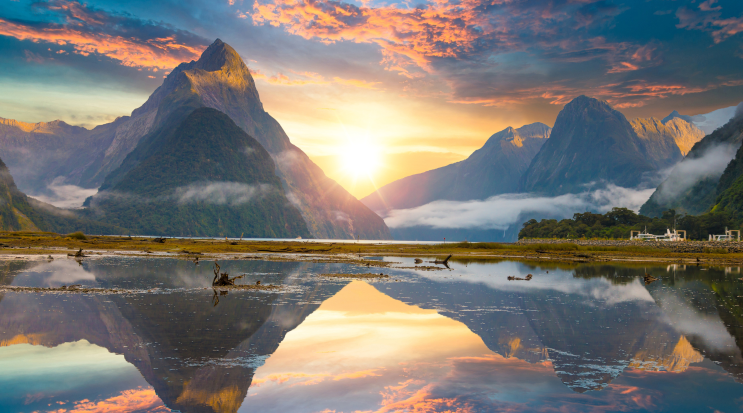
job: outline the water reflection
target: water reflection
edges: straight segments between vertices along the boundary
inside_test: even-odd
[[[167,408],[187,412],[280,411],[630,411],[736,411],[743,396],[741,285],[735,270],[676,266],[552,265],[511,262],[450,262],[451,270],[432,271],[392,270],[388,281],[326,280],[316,275],[325,272],[368,272],[364,269],[338,264],[227,261],[221,264],[231,274],[248,273],[244,280],[286,285],[278,292],[231,292],[214,307],[209,286],[211,267],[177,259],[108,259],[84,260],[82,267],[72,260],[1,263],[0,284],[53,286],[73,284],[142,289],[157,287],[154,293],[109,296],[6,293],[0,300],[0,411],[52,411],[73,406],[79,411],[95,411],[95,406],[120,406],[106,411],[162,411]],[[507,276],[533,274],[532,281],[508,281]],[[661,280],[646,286],[641,279],[646,272]],[[393,258],[403,267],[413,267],[412,259]]]

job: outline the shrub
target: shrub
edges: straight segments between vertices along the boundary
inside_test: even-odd
[[[82,232],[81,231],[77,231],[77,232],[70,233],[66,235],[69,238],[80,240],[85,240],[87,239],[86,235]]]

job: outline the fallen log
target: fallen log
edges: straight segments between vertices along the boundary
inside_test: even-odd
[[[533,277],[533,275],[532,274],[528,274],[525,278],[522,278],[513,276],[509,276],[506,278],[510,281],[517,280],[523,280],[528,281],[532,279]]]

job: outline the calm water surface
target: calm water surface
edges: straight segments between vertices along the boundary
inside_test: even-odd
[[[247,274],[240,282],[285,285],[281,292],[232,292],[217,297],[209,287],[212,266],[174,259],[100,258],[77,263],[73,260],[0,262],[0,284],[24,286],[84,285],[133,289],[140,292],[124,295],[0,293],[0,411],[5,412],[481,412],[599,412],[630,411],[677,412],[743,412],[743,280],[739,268],[666,267],[611,265],[562,265],[508,261],[492,262],[451,262],[451,270],[419,271],[401,268],[381,269],[390,279],[362,281],[324,279],[318,273],[370,271],[350,265],[286,262],[224,261],[219,264],[232,275]],[[411,268],[413,258],[383,258]],[[647,272],[661,280],[646,286],[641,277]],[[523,277],[533,273],[532,281],[507,281],[509,275]]]

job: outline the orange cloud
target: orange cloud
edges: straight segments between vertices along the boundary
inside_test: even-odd
[[[619,64],[614,66],[609,69],[607,73],[618,73],[637,70],[639,69],[639,66],[632,64],[628,62],[620,62]]]
[[[156,413],[161,413],[170,412],[170,409],[166,408],[161,400],[152,388],[146,388],[141,388],[123,391],[120,395],[99,401],[90,401],[86,399],[74,402],[72,407],[50,411],[50,413],[109,413],[139,411],[144,411]]]
[[[278,0],[272,3],[255,2],[252,16],[254,23],[284,27],[288,32],[310,39],[317,39],[325,43],[349,40],[359,43],[370,43],[379,45],[383,50],[383,63],[391,70],[407,73],[409,66],[415,66],[431,72],[429,59],[433,57],[456,57],[464,52],[473,51],[478,40],[487,37],[497,38],[502,45],[510,43],[516,35],[493,21],[477,10],[481,3],[475,0],[466,0],[459,2],[439,0],[427,7],[403,9],[392,6],[373,8],[326,0]]]
[[[34,42],[47,42],[62,46],[68,45],[73,47],[73,52],[85,56],[92,54],[99,54],[120,61],[123,66],[170,69],[185,61],[197,59],[204,48],[190,46],[176,42],[173,37],[150,39],[144,41],[101,33],[87,33],[76,28],[61,26],[35,27],[13,22],[0,18],[0,35],[13,37],[20,40],[30,40]]]
[[[35,8],[42,8],[58,15],[66,21],[62,24],[52,23],[34,23],[0,18],[0,35],[40,43],[48,43],[71,48],[71,52],[84,56],[95,54],[111,58],[126,66],[148,68],[153,70],[173,68],[182,62],[197,59],[206,46],[206,42],[193,34],[173,28],[164,24],[140,20],[129,16],[112,14],[91,8],[76,1],[60,0],[34,3]],[[63,49],[55,53],[67,53]]]

